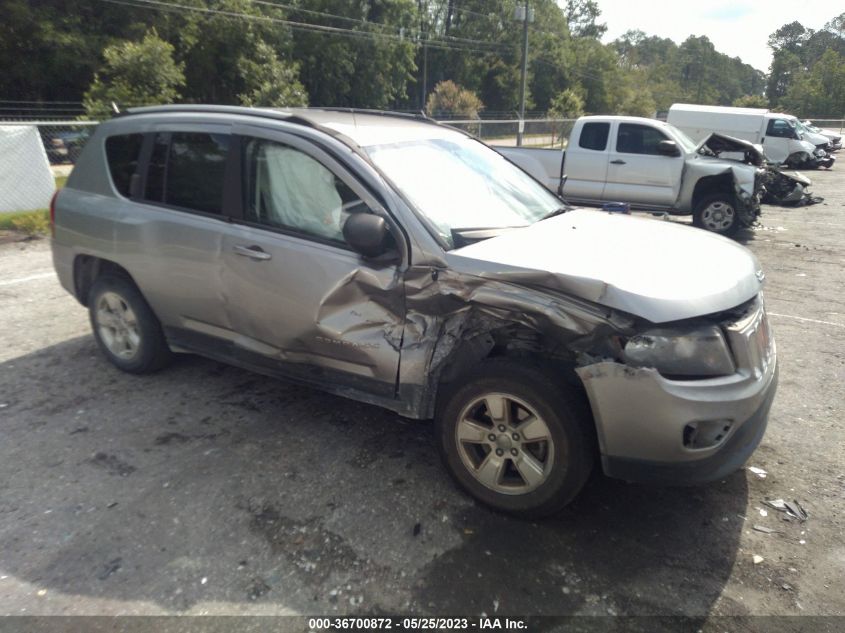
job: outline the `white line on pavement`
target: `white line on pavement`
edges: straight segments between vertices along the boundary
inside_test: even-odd
[[[0,280],[0,286],[14,285],[51,277],[55,277],[55,272],[49,271],[24,277],[8,280]]]
[[[830,325],[838,327],[845,327],[845,324],[827,321],[808,318],[791,315],[780,314],[766,311],[771,316],[793,319],[801,321],[814,323],[826,325]]]

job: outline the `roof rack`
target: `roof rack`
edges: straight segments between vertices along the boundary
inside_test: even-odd
[[[241,114],[279,119],[290,119],[295,113],[286,112],[280,109],[258,108],[243,106],[196,104],[170,104],[168,105],[159,105],[134,107],[121,112],[119,116],[172,112],[201,113],[222,113]]]
[[[414,113],[407,113],[372,109],[345,107],[324,107],[318,106],[306,108],[302,107],[296,107],[288,109],[282,108],[256,107],[225,105],[193,104],[171,104],[128,108],[116,116],[138,115],[142,114],[176,112],[192,113],[225,113],[255,116],[306,123],[315,125],[307,120],[307,111],[321,111],[413,119],[439,125],[439,123],[427,116],[424,112]]]

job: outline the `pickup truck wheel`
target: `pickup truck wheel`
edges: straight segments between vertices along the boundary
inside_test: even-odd
[[[491,361],[482,364],[460,379],[458,384],[447,389],[435,421],[438,444],[448,470],[460,486],[479,501],[495,509],[525,517],[542,517],[556,513],[571,501],[582,488],[591,471],[595,453],[592,420],[583,397],[561,380],[554,380],[541,369],[508,361]]]
[[[88,298],[89,314],[93,332],[98,345],[110,362],[123,371],[140,374],[155,371],[165,366],[172,359],[172,353],[168,347],[159,322],[137,288],[130,280],[115,276],[102,276],[93,283]]]
[[[693,225],[725,236],[730,236],[736,233],[740,225],[736,208],[736,201],[733,196],[726,194],[712,194],[703,198],[696,207],[693,214]]]

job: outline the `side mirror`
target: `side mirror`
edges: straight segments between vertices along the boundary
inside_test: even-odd
[[[342,232],[345,240],[351,248],[366,258],[377,258],[387,253],[389,249],[389,240],[390,234],[386,222],[382,217],[369,213],[352,213],[344,224]]]
[[[680,151],[677,146],[675,142],[671,140],[663,140],[658,143],[657,148],[658,153],[665,156],[675,157],[680,156]]]

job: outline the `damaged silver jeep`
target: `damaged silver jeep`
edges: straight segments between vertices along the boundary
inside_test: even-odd
[[[141,373],[163,368],[175,352],[195,353],[262,373],[293,380],[416,418],[435,420],[436,443],[454,480],[478,500],[499,510],[533,517],[553,514],[577,496],[597,460],[607,475],[634,481],[692,484],[719,479],[740,467],[762,439],[776,387],[778,366],[761,293],[763,274],[751,252],[726,238],[675,224],[570,207],[499,154],[461,132],[413,116],[321,109],[277,110],[211,106],[170,106],[135,109],[99,126],[51,206],[53,259],[61,284],[88,308],[95,338],[106,358],[123,371]]]

